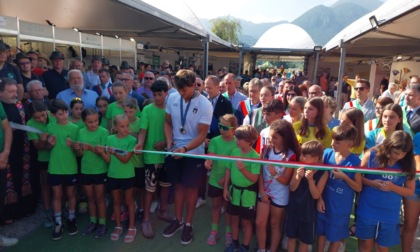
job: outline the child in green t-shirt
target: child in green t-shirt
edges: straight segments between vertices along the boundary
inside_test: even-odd
[[[208,245],[215,245],[218,237],[218,227],[220,220],[221,210],[224,205],[226,209],[226,202],[223,198],[223,190],[226,168],[229,162],[221,160],[206,160],[204,166],[211,171],[209,179],[208,194],[212,201],[212,206],[211,215],[212,221],[210,234],[207,241]],[[231,114],[226,114],[219,118],[219,123],[218,127],[221,135],[214,138],[210,141],[208,149],[208,154],[213,154],[226,156],[230,155],[233,149],[236,148],[235,131],[238,125],[237,118]],[[232,239],[231,220],[230,214],[225,213],[225,219],[226,225],[225,244],[230,245]]]
[[[40,134],[32,132],[27,132],[29,140],[33,143],[32,144],[37,151],[37,166],[40,171],[40,179],[41,193],[43,205],[45,212],[46,218],[44,222],[44,227],[51,228],[54,224],[53,219],[53,213],[51,207],[51,190],[47,180],[48,176],[48,167],[50,156],[50,152],[48,149],[48,145],[47,138],[48,140],[47,127],[48,122],[49,123],[50,119],[48,115],[48,107],[41,101],[33,101],[28,108],[29,115],[31,115],[31,119],[27,122],[27,126],[30,126],[44,132]]]
[[[252,222],[255,218],[255,213],[256,199],[258,187],[257,183],[260,172],[260,165],[255,163],[246,163],[239,161],[228,163],[225,176],[223,196],[225,200],[229,201],[226,212],[231,215],[232,233],[232,243],[228,248],[229,251],[233,251],[238,249],[248,251],[249,249],[249,245],[252,235]],[[256,129],[249,125],[237,127],[235,134],[237,147],[231,152],[230,156],[259,159],[259,155],[252,147],[258,137],[258,133]],[[244,232],[243,242],[240,249],[238,238],[239,238],[239,219],[242,218],[242,224]]]
[[[106,117],[106,113],[108,109],[109,101],[109,99],[105,96],[99,96],[96,100],[96,106],[100,116],[100,126],[106,129],[108,128],[108,120]]]
[[[113,135],[108,136],[106,140],[107,151],[105,152],[104,147],[98,147],[97,150],[109,165],[108,172],[108,186],[111,191],[113,200],[113,204],[116,226],[111,236],[111,240],[117,241],[123,232],[120,215],[121,199],[121,195],[123,195],[128,209],[129,217],[129,228],[124,240],[125,243],[133,242],[136,236],[135,219],[134,191],[135,179],[134,165],[132,161],[133,151],[137,141],[135,137],[131,136],[129,130],[129,120],[126,115],[116,115],[113,120],[113,126],[117,133]]]
[[[77,98],[73,98],[70,103],[70,110],[71,114],[69,117],[69,121],[73,123],[79,127],[79,128],[83,128],[85,126],[82,119],[81,115],[84,107],[84,103],[83,102],[80,98],[76,97]]]
[[[142,112],[142,118],[140,126],[141,130],[138,136],[138,143],[135,150],[162,151],[166,145],[165,137],[163,133],[165,121],[165,103],[168,92],[168,87],[165,81],[156,81],[150,86],[154,96],[154,100],[152,104],[145,106]],[[171,185],[166,178],[166,169],[164,166],[164,155],[149,153],[143,153],[145,168],[145,178],[146,190],[144,206],[144,217],[141,226],[143,235],[147,238],[152,238],[154,235],[150,220],[150,209],[158,184],[160,185],[160,206],[157,214],[158,218],[168,221],[172,221],[173,217],[168,213],[167,206],[167,201],[169,193],[169,188]]]
[[[81,184],[87,196],[89,213],[90,217],[90,222],[86,228],[82,233],[82,235],[88,235],[95,232],[95,238],[101,238],[106,232],[106,209],[104,193],[105,191],[105,183],[107,179],[107,175],[108,165],[102,157],[96,150],[96,146],[104,146],[106,143],[106,139],[108,136],[108,132],[106,129],[99,126],[99,114],[94,108],[86,108],[81,115],[82,119],[85,124],[85,127],[79,130],[78,143],[75,143],[75,149],[78,155],[82,156],[81,161],[81,177],[80,175]]]
[[[79,127],[68,121],[68,106],[61,100],[57,99],[52,101],[50,108],[52,116],[56,118],[56,122],[49,123],[47,126],[48,140],[48,149],[50,149],[50,159],[48,169],[48,181],[51,187],[52,185],[53,201],[53,208],[55,220],[55,226],[53,230],[52,237],[53,240],[57,240],[61,239],[63,230],[62,226],[61,209],[63,190],[63,186],[66,186],[66,191],[68,203],[69,215],[67,223],[67,227],[69,235],[74,235],[78,233],[75,215],[76,201],[76,196],[75,187],[78,181],[78,172],[76,156],[75,152],[73,150],[73,143],[77,138]]]
[[[145,190],[145,173],[143,157],[144,156],[134,153],[132,159],[135,169],[135,185],[137,189],[138,198],[137,211],[137,216],[141,217],[144,211],[143,209]],[[128,117],[130,124],[129,123],[130,134],[137,138],[140,131],[140,125],[141,121],[139,117],[136,116],[136,114],[139,109],[137,102],[137,100],[131,97],[127,97],[123,102],[123,106],[124,114]]]

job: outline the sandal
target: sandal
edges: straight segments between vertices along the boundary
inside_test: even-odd
[[[124,238],[124,242],[126,243],[130,243],[134,241],[137,231],[135,228],[129,228],[127,233],[125,237]]]
[[[123,231],[123,228],[121,227],[115,227],[113,233],[111,235],[111,240],[113,241],[117,241],[121,235]]]

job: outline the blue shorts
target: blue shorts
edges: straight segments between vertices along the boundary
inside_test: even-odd
[[[286,219],[286,224],[285,233],[288,238],[292,238],[297,239],[306,244],[313,244],[315,239],[314,234],[315,236],[315,231],[314,222],[308,222],[302,221],[297,218],[291,214],[287,214]]]
[[[165,157],[165,163],[167,175],[169,180],[173,185],[180,184],[188,188],[194,188],[198,189],[200,185],[204,167],[204,159],[200,159],[194,158],[183,157],[179,159],[175,159],[171,156]]]
[[[61,185],[68,186],[74,186],[78,184],[78,174],[63,175],[61,174],[48,174],[48,178],[47,178],[49,186],[63,186]]]
[[[348,225],[338,226],[331,223],[329,223],[324,220],[320,218],[317,218],[316,227],[316,234],[320,236],[326,236],[327,240],[331,242],[336,242],[346,238],[349,236]]]
[[[400,244],[400,228],[399,223],[392,224],[379,222],[373,220],[369,220],[359,216],[356,223],[356,232],[355,236],[359,239],[364,240],[374,239],[379,245],[385,247],[389,247],[394,246]]]

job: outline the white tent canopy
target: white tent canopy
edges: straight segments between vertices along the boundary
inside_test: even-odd
[[[411,53],[420,53],[420,31],[416,26],[420,21],[420,0],[399,0],[397,1],[387,1],[377,9],[363,16],[345,28],[329,41],[323,48],[328,52],[336,52],[340,46],[341,40],[346,44],[348,56],[370,57],[393,56],[398,54]],[[369,18],[375,16],[379,24],[378,28],[372,27]]]

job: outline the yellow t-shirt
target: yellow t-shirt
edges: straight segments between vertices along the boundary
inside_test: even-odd
[[[317,139],[315,136],[315,129],[313,126],[309,126],[309,135],[307,136],[302,136],[298,134],[298,132],[302,122],[300,121],[293,123],[293,127],[295,131],[297,139],[300,145],[311,140],[316,140],[320,141],[324,148],[327,148],[331,147],[331,141],[332,141],[331,137],[331,133],[328,127],[329,126],[325,126],[325,131],[326,133],[323,139]]]

